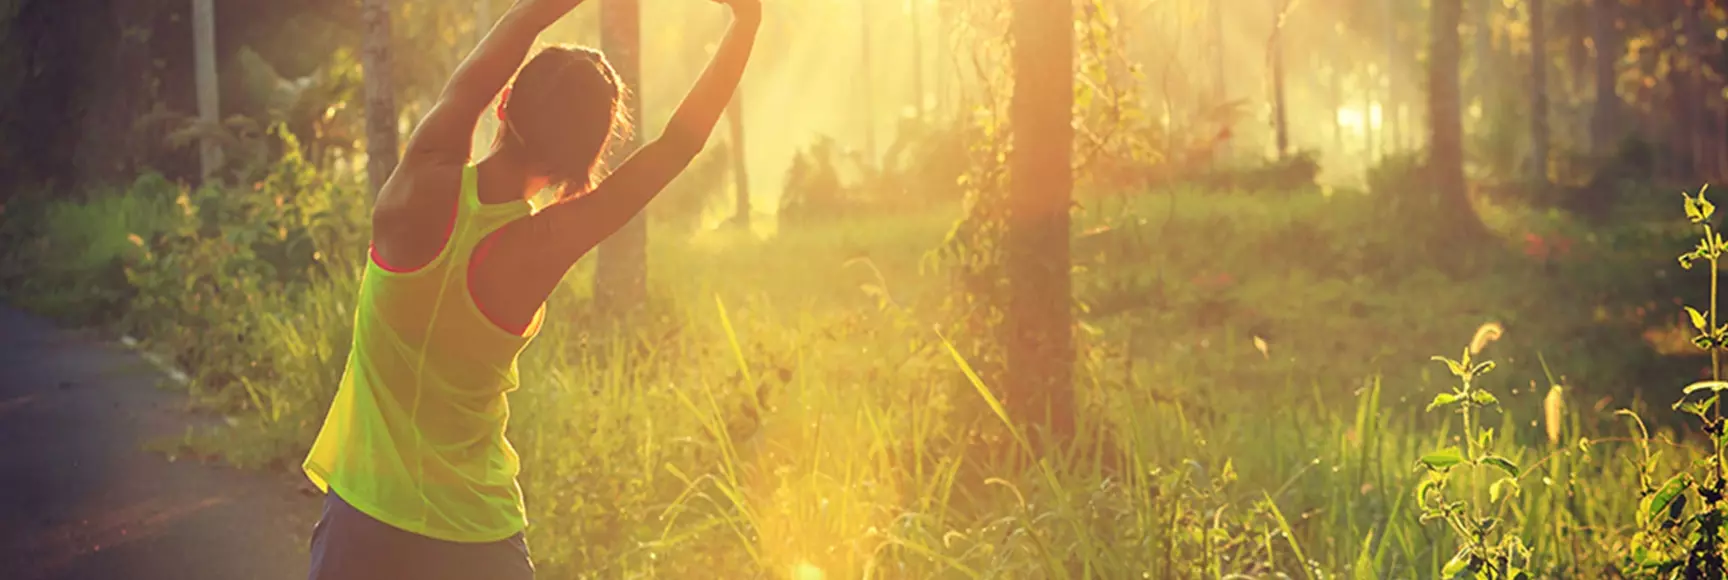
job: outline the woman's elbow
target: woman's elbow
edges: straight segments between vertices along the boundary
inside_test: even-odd
[[[655,141],[654,146],[662,150],[665,157],[673,161],[680,166],[686,165],[693,161],[704,149],[707,141],[706,136],[684,131],[674,131],[668,131]]]

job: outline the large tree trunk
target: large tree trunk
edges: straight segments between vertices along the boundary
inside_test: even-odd
[[[1282,162],[1288,151],[1288,136],[1284,71],[1284,19],[1289,0],[1278,0],[1276,4],[1275,25],[1273,36],[1272,58],[1274,119],[1276,158]]]
[[[727,116],[729,128],[731,164],[735,187],[735,210],[733,220],[735,226],[746,230],[750,227],[752,208],[750,194],[742,105],[742,93],[740,92],[728,103]]]
[[[1459,64],[1461,49],[1459,27],[1462,15],[1462,0],[1432,0],[1429,72],[1429,106],[1430,158],[1432,177],[1446,224],[1445,231],[1456,239],[1467,239],[1481,233],[1482,227],[1469,202],[1464,178]]]
[[[1531,67],[1531,127],[1532,149],[1531,183],[1540,189],[1548,185],[1549,144],[1549,126],[1548,122],[1549,96],[1547,85],[1547,70],[1545,0],[1529,0]]]
[[[369,193],[374,199],[395,169],[398,158],[398,127],[393,84],[391,77],[391,32],[388,0],[363,0],[362,10],[364,26],[362,65],[364,73],[365,116],[366,120]]]
[[[1073,348],[1069,210],[1072,198],[1072,119],[1074,70],[1073,9],[1069,0],[1014,0],[1011,28],[1015,79],[1010,107],[1012,130],[1008,224],[1006,234],[1006,266],[1009,284],[1006,402],[1020,424],[1047,425],[1050,434],[1063,440],[1073,434]]]
[[[1618,77],[1617,63],[1621,54],[1621,47],[1615,27],[1618,0],[1592,0],[1592,41],[1595,51],[1595,100],[1591,121],[1591,147],[1594,154],[1599,156],[1606,155],[1613,151],[1619,138],[1618,115],[1620,103],[1616,88]]]
[[[647,293],[646,212],[637,215],[616,233],[600,244],[594,286],[595,304],[600,311],[615,314],[624,314],[635,310],[645,303]],[[601,0],[601,47],[627,89],[626,101],[629,117],[634,120],[642,119],[640,60],[640,6],[638,0]],[[616,147],[614,160],[626,159],[640,144],[640,131],[631,131],[629,140]]]
[[[201,122],[213,125],[220,122],[218,81],[215,48],[215,14],[212,0],[193,0],[192,7],[193,20],[198,116]],[[205,138],[200,144],[200,162],[202,178],[207,181],[212,179],[223,163],[221,150],[212,138]]]

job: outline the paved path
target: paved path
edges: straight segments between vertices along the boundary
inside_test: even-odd
[[[183,458],[174,462],[141,446],[153,438],[181,434],[195,418],[185,411],[185,396],[158,388],[163,375],[129,350],[53,327],[48,321],[0,306],[0,576],[9,580],[86,579],[119,580],[305,580],[307,536],[318,515],[319,499],[299,493],[294,474],[244,472]]]

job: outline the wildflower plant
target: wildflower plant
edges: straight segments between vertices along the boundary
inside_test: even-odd
[[[1473,493],[1467,499],[1451,498],[1447,492],[1455,475],[1461,472],[1470,480],[1472,492],[1479,489],[1480,467],[1490,467],[1500,476],[1489,488],[1489,505],[1496,506],[1518,494],[1519,466],[1511,460],[1493,453],[1493,429],[1480,426],[1481,411],[1499,406],[1498,399],[1479,384],[1478,379],[1495,367],[1494,362],[1472,360],[1490,342],[1497,339],[1503,331],[1500,325],[1491,323],[1481,326],[1458,360],[1435,355],[1459,381],[1459,386],[1448,392],[1437,394],[1426,410],[1451,409],[1462,418],[1464,447],[1448,446],[1419,457],[1418,465],[1427,470],[1427,475],[1417,487],[1416,496],[1423,523],[1441,520],[1459,537],[1459,549],[1442,569],[1442,577],[1465,579],[1522,579],[1530,577],[1524,570],[1529,565],[1530,551],[1517,535],[1509,533],[1498,517],[1484,514],[1497,513],[1501,510],[1485,510]]]
[[[1722,380],[1720,354],[1728,345],[1728,325],[1717,324],[1717,300],[1721,259],[1728,246],[1720,232],[1710,223],[1715,208],[1706,198],[1706,186],[1695,197],[1685,193],[1685,212],[1689,222],[1701,231],[1697,247],[1678,258],[1681,266],[1689,270],[1700,262],[1709,264],[1710,284],[1709,303],[1704,312],[1690,306],[1684,307],[1697,334],[1691,342],[1711,355],[1711,378],[1686,386],[1673,408],[1698,419],[1710,442],[1709,452],[1659,485],[1654,485],[1655,462],[1660,453],[1651,453],[1647,444],[1643,445],[1639,460],[1641,491],[1636,517],[1637,530],[1628,557],[1627,570],[1635,576],[1658,578],[1722,578],[1728,575],[1724,557],[1724,519],[1728,517],[1728,476],[1724,459],[1725,436],[1719,397],[1728,384]],[[1632,411],[1621,411],[1643,428],[1643,421]]]

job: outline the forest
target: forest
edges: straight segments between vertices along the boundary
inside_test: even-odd
[[[1728,326],[1716,312],[1725,243],[1713,201],[1728,172],[1728,2],[1702,0],[765,0],[751,68],[706,148],[641,214],[570,271],[547,304],[545,329],[521,356],[522,389],[510,394],[509,437],[521,455],[533,561],[541,578],[1728,578],[1728,431],[1720,407]],[[511,4],[511,0],[0,0],[0,303],[129,344],[175,372],[163,385],[213,424],[142,444],[150,453],[242,470],[297,474],[341,380],[351,345],[375,195],[454,70]],[[640,143],[656,136],[717,47],[729,16],[711,0],[588,0],[540,39],[600,48],[619,69]],[[476,160],[493,147],[500,125],[488,114],[473,139]]]

